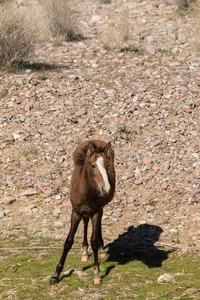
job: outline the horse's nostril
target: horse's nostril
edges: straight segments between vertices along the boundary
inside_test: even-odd
[[[107,190],[105,186],[102,186],[100,189],[101,194],[103,195],[107,195],[109,192],[108,188]]]

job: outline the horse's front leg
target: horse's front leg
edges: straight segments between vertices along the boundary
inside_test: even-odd
[[[81,218],[78,214],[73,211],[72,210],[71,221],[71,226],[70,231],[67,238],[65,243],[63,252],[60,260],[56,268],[56,270],[55,274],[51,277],[50,284],[54,284],[59,282],[59,276],[61,272],[63,269],[66,257],[73,244],[74,240],[74,237],[77,230],[79,224],[81,220]]]
[[[101,284],[101,279],[99,273],[100,271],[98,259],[98,251],[100,243],[99,240],[99,226],[101,219],[101,213],[96,213],[92,218],[92,231],[91,242],[91,246],[93,250],[94,256],[94,284]]]
[[[84,237],[82,247],[83,245],[83,251],[81,257],[81,261],[83,262],[87,262],[89,257],[88,252],[88,248],[87,233],[89,219],[88,217],[84,217],[83,219],[84,225]]]

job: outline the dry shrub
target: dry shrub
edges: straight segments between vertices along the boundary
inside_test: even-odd
[[[38,37],[38,30],[33,19],[26,9],[17,7],[10,5],[0,5],[0,66],[19,66],[24,62],[28,60],[34,51],[35,47]]]
[[[108,24],[108,28],[104,31],[102,37],[105,47],[106,48],[112,50],[122,51],[128,49],[130,46],[129,34],[130,26],[130,22],[128,12],[122,13],[122,14],[120,18],[116,18],[112,20],[111,24]]]
[[[112,0],[100,0],[99,2],[102,4],[111,4]]]
[[[177,2],[178,8],[181,10],[187,10],[190,6],[191,8],[191,4],[192,5],[196,2],[198,1],[196,0],[176,0]]]
[[[74,19],[73,20],[72,6],[72,2],[69,0],[42,0],[40,1],[44,8],[44,11],[50,32],[51,36],[56,44],[58,44],[63,41],[69,41],[77,39],[77,31]]]

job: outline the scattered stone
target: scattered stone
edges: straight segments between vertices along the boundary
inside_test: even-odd
[[[101,21],[101,17],[98,15],[94,15],[93,17],[92,15],[91,22],[91,23],[95,23],[93,24],[98,23]]]
[[[58,221],[54,222],[53,226],[56,228],[62,228],[64,225],[65,224],[61,221]]]
[[[30,190],[26,190],[21,193],[20,196],[30,196],[37,195],[38,194],[37,190],[33,189],[28,189]]]
[[[5,214],[4,209],[0,208],[0,219],[4,218]]]
[[[34,204],[30,204],[30,205],[23,208],[20,210],[24,213],[31,213],[34,208],[36,208],[36,205]]]
[[[174,277],[173,275],[166,273],[164,274],[159,276],[157,280],[157,282],[161,284],[161,283],[170,282],[175,282]]]
[[[161,139],[157,139],[157,140],[153,142],[153,146],[157,146],[161,144],[162,142],[162,140]]]
[[[144,182],[141,180],[136,180],[135,179],[134,184],[139,185],[140,185]]]
[[[152,164],[152,159],[144,159],[143,162],[144,164],[148,165]]]
[[[192,113],[192,110],[190,108],[184,107],[182,108],[184,112],[188,113]]]
[[[87,111],[85,107],[82,107],[80,110],[75,113],[75,117],[81,117],[83,115],[87,114]]]
[[[178,115],[178,111],[177,110],[173,110],[172,113],[173,116],[177,116]]]
[[[4,197],[2,200],[3,203],[7,205],[14,204],[12,203],[16,202],[16,198],[11,196],[6,196],[8,197]]]
[[[59,207],[58,207],[54,209],[53,214],[56,218],[57,217],[61,214],[61,211]]]
[[[56,201],[57,200],[61,200],[62,198],[63,197],[59,194],[55,196]]]
[[[122,216],[122,214],[119,210],[118,212],[114,212],[112,216],[115,218],[118,218]]]
[[[146,48],[146,52],[151,55],[154,55],[156,51],[153,45],[147,45]]]

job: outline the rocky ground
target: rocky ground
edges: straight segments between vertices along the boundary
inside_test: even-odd
[[[36,70],[30,66],[20,72],[10,73],[2,71],[0,75],[0,189],[0,207],[1,237],[15,236],[16,239],[41,238],[51,238],[64,240],[69,229],[71,209],[68,188],[73,166],[72,161],[73,150],[82,141],[94,138],[112,142],[115,152],[115,161],[117,180],[116,194],[114,200],[105,208],[103,220],[105,237],[113,240],[128,230],[134,232],[139,224],[149,224],[148,231],[140,238],[153,243],[159,239],[157,245],[166,245],[174,247],[183,252],[200,250],[200,118],[200,84],[199,27],[193,15],[179,15],[174,1],[123,1],[116,0],[109,4],[101,4],[94,1],[81,1],[77,4],[76,13],[79,28],[84,39],[74,42],[65,43],[60,46],[43,43],[38,46],[34,61],[43,68]],[[115,20],[121,18],[125,12],[129,23],[129,39],[126,46],[128,51],[121,52],[108,49],[105,44],[105,33]],[[154,228],[161,228],[159,235],[155,235]],[[81,226],[77,234],[81,237],[83,230]]]

